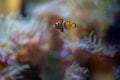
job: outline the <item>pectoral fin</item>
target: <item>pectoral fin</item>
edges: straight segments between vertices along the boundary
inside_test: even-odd
[[[60,31],[63,32],[64,30],[65,29],[61,28]]]

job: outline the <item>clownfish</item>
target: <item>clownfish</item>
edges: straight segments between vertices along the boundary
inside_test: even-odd
[[[5,64],[10,64],[10,59],[8,59],[4,56],[1,56],[0,54],[0,63]]]
[[[53,28],[60,29],[62,33],[64,30],[65,29],[76,28],[76,24],[72,23],[69,22],[71,21],[64,21],[63,19],[59,19],[54,25],[53,23]]]

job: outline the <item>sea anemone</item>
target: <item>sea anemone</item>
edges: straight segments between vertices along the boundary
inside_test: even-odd
[[[86,80],[88,78],[88,74],[89,70],[87,68],[83,67],[82,68],[79,64],[78,65],[75,61],[72,65],[67,68],[65,73],[64,80]]]
[[[114,67],[115,75],[116,79],[119,80],[120,80],[120,66],[119,66],[115,68]]]
[[[11,79],[9,80],[18,79],[24,78],[24,76],[20,74],[22,70],[23,71],[25,69],[29,68],[29,65],[25,65],[16,64],[9,66],[1,70],[0,71],[0,79],[2,80],[4,80],[9,79],[7,80]]]

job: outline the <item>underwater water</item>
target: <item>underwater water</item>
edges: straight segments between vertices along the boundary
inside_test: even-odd
[[[0,0],[0,80],[120,80],[120,40],[120,8],[119,4],[120,4],[119,0],[73,0],[25,0],[27,1],[21,0],[15,0],[17,1],[11,0],[10,2],[6,0],[4,1]]]

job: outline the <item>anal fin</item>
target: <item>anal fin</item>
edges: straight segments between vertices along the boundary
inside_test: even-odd
[[[65,29],[61,28],[60,31],[63,32],[64,30]]]

